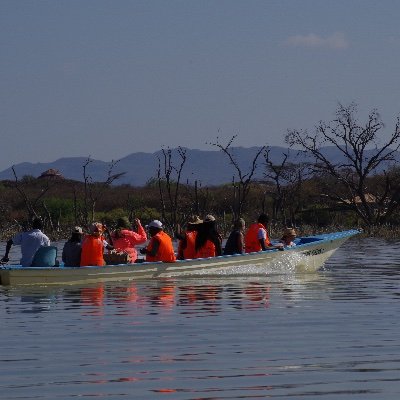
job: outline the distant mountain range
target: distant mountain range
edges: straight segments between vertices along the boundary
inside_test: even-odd
[[[231,182],[236,172],[230,163],[228,157],[220,151],[210,151],[191,149],[185,149],[187,159],[182,172],[182,181],[192,183],[196,180],[203,185],[217,185]],[[162,150],[154,153],[137,152],[120,159],[114,169],[112,173],[125,173],[115,184],[129,184],[135,186],[143,186],[151,179],[157,177],[158,163],[158,158],[163,159]],[[28,175],[38,177],[45,171],[49,169],[56,169],[67,179],[83,181],[83,167],[88,157],[66,157],[47,163],[30,163],[26,162],[14,165],[18,178]],[[244,148],[240,147],[232,147],[235,158],[245,174],[248,171],[257,152],[259,147]],[[105,181],[110,162],[92,159],[87,169],[88,174],[95,181]],[[272,146],[270,150],[270,157],[273,162],[277,163],[281,162],[284,153],[288,153],[288,149],[284,147]],[[342,160],[342,154],[334,147],[325,147],[324,152],[329,159],[335,162]],[[255,179],[262,179],[264,170],[264,159],[261,155],[258,160],[258,165]],[[0,172],[0,180],[15,179],[11,167]],[[289,160],[295,162],[305,161],[305,157],[297,154],[293,149],[290,153]],[[176,150],[172,148],[173,164],[178,167],[180,160]],[[400,160],[400,153],[397,153],[397,160]]]

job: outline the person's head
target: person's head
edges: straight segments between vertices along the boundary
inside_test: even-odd
[[[148,228],[150,236],[154,236],[162,230],[163,230],[163,226],[161,222],[158,220],[152,220],[146,227]]]
[[[32,227],[33,229],[37,229],[41,230],[43,229],[43,225],[42,221],[38,218],[34,218],[32,222]]]
[[[120,217],[122,218],[118,218],[116,228],[119,229],[129,229],[131,224],[130,223],[128,218],[126,217]]]
[[[83,232],[82,228],[78,226],[76,226],[72,231],[71,235],[70,242],[80,242],[82,238]]]
[[[104,231],[104,227],[101,223],[97,222],[93,222],[95,223],[90,224],[89,229],[89,234],[93,236],[100,237]]]
[[[245,223],[244,219],[240,218],[236,220],[235,221],[233,227],[234,230],[244,231],[245,229]]]
[[[292,242],[296,237],[297,236],[296,232],[294,228],[286,228],[283,233],[282,237],[281,241],[282,240],[288,243]]]
[[[204,222],[207,223],[215,223],[216,220],[214,216],[210,214],[209,214],[204,218]]]
[[[260,214],[257,221],[262,224],[262,225],[267,226],[269,222],[269,218],[267,214],[263,213],[264,214]]]

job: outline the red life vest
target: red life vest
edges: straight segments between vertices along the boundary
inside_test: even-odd
[[[262,249],[260,242],[258,238],[258,233],[260,228],[264,229],[266,231],[266,235],[265,244],[267,247],[272,245],[271,244],[266,228],[263,224],[259,223],[253,223],[249,228],[245,236],[245,249],[246,253],[255,252],[261,251]]]
[[[214,243],[209,240],[207,240],[205,244],[195,253],[195,257],[193,258],[202,258],[215,257],[216,255],[216,248]]]
[[[176,259],[171,239],[168,234],[163,231],[159,231],[156,235],[152,237],[147,247],[147,252],[151,252],[155,241],[159,241],[159,246],[157,254],[154,256],[149,255],[151,254],[146,254],[146,261],[152,261],[175,262]]]
[[[195,243],[197,232],[195,231],[188,231],[190,232],[186,232],[186,246],[183,250],[183,253],[184,259],[192,259],[196,258]]]
[[[103,257],[103,252],[104,246],[102,237],[97,237],[90,235],[86,235],[82,243],[82,247],[81,258],[80,266],[104,266],[105,264]]]

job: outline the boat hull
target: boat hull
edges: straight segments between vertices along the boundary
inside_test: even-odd
[[[5,285],[62,285],[149,279],[179,277],[190,277],[202,275],[239,275],[255,273],[261,266],[263,271],[275,272],[281,272],[297,270],[312,271],[318,270],[334,252],[339,247],[348,239],[358,233],[357,230],[348,231],[302,238],[299,245],[284,251],[272,250],[242,255],[225,256],[203,259],[178,261],[174,263],[144,263],[125,265],[118,265],[99,267],[85,267],[73,268],[65,267],[43,268],[38,267],[24,268],[20,266],[8,266],[0,268],[0,284]]]

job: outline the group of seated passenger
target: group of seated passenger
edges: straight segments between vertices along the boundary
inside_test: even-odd
[[[269,238],[267,227],[269,222],[267,214],[261,214],[256,222],[252,224],[246,231],[245,222],[241,217],[236,221],[223,249],[222,244],[222,237],[217,230],[215,217],[209,213],[202,221],[199,216],[194,216],[187,222],[186,229],[175,234],[179,242],[176,257],[171,237],[164,230],[163,224],[158,220],[154,220],[146,225],[150,238],[146,247],[140,249],[140,253],[145,255],[145,261],[175,262],[176,260],[204,258],[226,255],[240,254],[275,249],[283,250],[284,247],[291,247],[295,246],[296,231],[292,228],[286,228],[279,243],[273,245]],[[101,266],[105,265],[104,256],[105,251],[115,250],[127,254],[129,263],[140,261],[135,246],[145,243],[148,239],[146,231],[137,217],[134,221],[133,227],[128,218],[120,218],[117,222],[115,230],[110,232],[105,225],[95,222],[88,226],[88,233],[84,235],[82,227],[75,227],[69,240],[65,243],[62,253],[62,260],[65,266],[71,267],[84,266]],[[22,266],[35,266],[35,259],[42,248],[50,246],[50,240],[41,230],[43,225],[39,219],[34,219],[31,230],[20,233],[7,242],[6,253],[1,262],[7,262],[10,249],[13,244],[21,245],[22,256],[21,261]],[[56,264],[56,249],[55,248],[54,265]]]
[[[146,242],[147,238],[146,232],[142,225],[140,220],[136,218],[134,222],[135,227],[131,227],[128,218],[120,218],[114,231],[110,232],[106,226],[97,222],[90,224],[88,234],[84,235],[81,227],[76,227],[70,239],[65,243],[62,254],[62,259],[65,266],[100,266],[104,265],[104,250],[116,250],[127,253],[129,262],[134,263],[138,256],[135,246]],[[108,242],[105,238],[108,237]]]
[[[207,215],[203,222],[197,215],[188,221],[186,232],[175,235],[179,238],[178,259],[183,259],[202,258],[218,256],[222,254],[227,255],[239,254],[276,249],[282,250],[286,247],[292,247],[296,245],[293,240],[297,237],[294,228],[286,228],[279,243],[272,244],[269,237],[267,228],[269,221],[267,214],[261,214],[256,222],[251,225],[247,231],[246,230],[244,219],[240,218],[235,221],[222,253],[222,238],[216,229],[215,218],[211,215]]]

